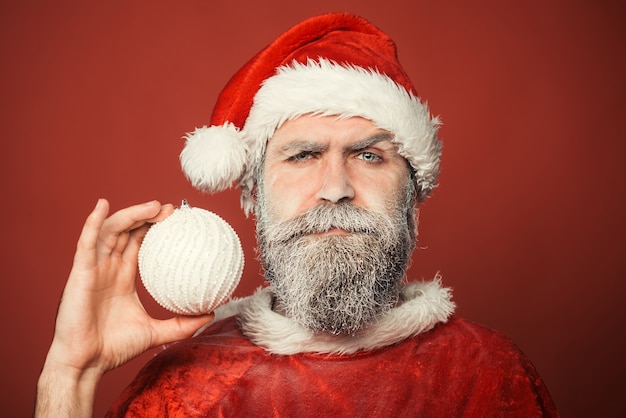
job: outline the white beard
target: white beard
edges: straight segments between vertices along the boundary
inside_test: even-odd
[[[398,301],[402,282],[415,242],[413,218],[413,189],[406,191],[387,207],[388,214],[375,212],[354,206],[350,203],[322,204],[292,219],[284,221],[273,221],[271,208],[259,186],[259,202],[257,206],[257,232],[260,256],[265,270],[265,276],[272,286],[277,302],[276,309],[311,331],[353,335],[390,310]],[[338,228],[348,231],[347,235],[312,235],[324,233],[332,228]]]

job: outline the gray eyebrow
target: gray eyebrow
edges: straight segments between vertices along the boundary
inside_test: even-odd
[[[285,152],[294,151],[302,151],[317,152],[321,152],[328,148],[327,146],[316,143],[312,141],[302,140],[290,142],[281,147],[281,151]]]
[[[319,152],[327,150],[328,146],[317,143],[317,142],[305,140],[297,140],[288,143],[281,147],[281,151],[286,152],[296,151]],[[354,143],[345,148],[347,152],[362,150],[382,141],[392,141],[395,136],[388,132],[382,132]]]
[[[367,148],[379,142],[383,141],[387,141],[392,142],[395,136],[388,132],[383,132],[373,136],[357,142],[348,147],[348,151],[355,151]]]

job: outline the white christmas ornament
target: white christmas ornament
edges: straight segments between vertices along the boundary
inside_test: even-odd
[[[228,300],[235,289],[242,275],[244,262],[243,252],[238,236],[230,225],[216,214],[200,208],[193,208],[185,202],[177,209],[166,219],[153,225],[145,236],[139,252],[139,268],[142,282],[149,293],[161,306],[174,313],[188,315],[199,315],[209,313]]]

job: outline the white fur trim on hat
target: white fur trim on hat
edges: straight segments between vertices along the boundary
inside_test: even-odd
[[[194,187],[203,191],[213,193],[227,189],[237,180],[241,177],[247,164],[248,154],[247,145],[243,142],[241,132],[231,123],[225,123],[224,125],[199,128],[185,137],[186,143],[184,148],[180,155],[180,159],[183,171]]]
[[[265,80],[262,86],[255,96],[249,115],[241,132],[250,152],[250,162],[240,181],[243,190],[242,203],[247,213],[252,207],[250,191],[254,184],[258,166],[262,160],[266,145],[276,130],[286,121],[306,114],[335,115],[343,118],[359,116],[370,120],[378,127],[394,134],[394,141],[399,147],[399,153],[408,160],[414,169],[420,201],[424,199],[435,186],[439,170],[441,143],[437,138],[439,119],[431,117],[427,105],[389,77],[374,70],[340,64],[321,58],[317,61],[310,60],[305,64],[295,62],[277,69],[277,74]]]

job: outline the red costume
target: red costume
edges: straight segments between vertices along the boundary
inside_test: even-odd
[[[293,323],[282,329],[289,320],[271,311],[271,293],[265,289],[248,298],[233,302],[219,313],[227,318],[216,321],[194,338],[172,345],[148,364],[113,407],[107,416],[170,417],[242,416],[304,417],[337,416],[425,416],[520,417],[559,416],[548,392],[534,367],[511,341],[501,334],[458,318],[449,318],[453,307],[448,290],[440,288],[437,282],[408,284],[404,293],[405,301],[388,316],[391,320],[378,322],[357,337],[315,336]],[[404,333],[417,330],[416,334],[403,339]],[[273,338],[288,338],[296,336],[286,343]],[[272,354],[271,351],[295,352],[291,354]]]

